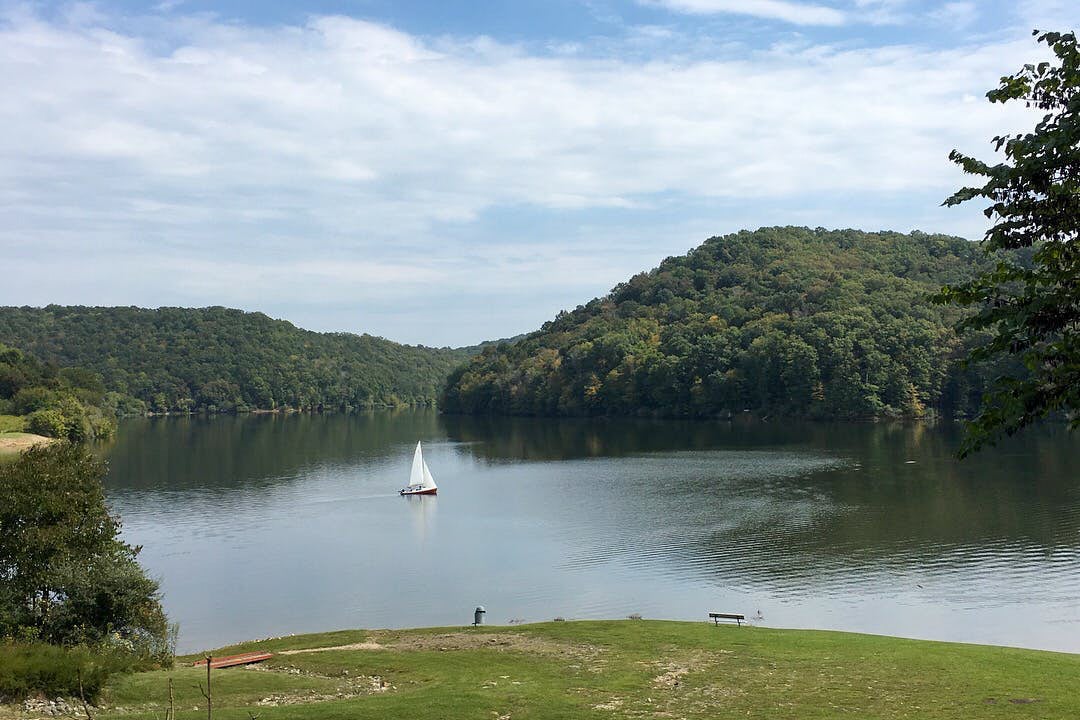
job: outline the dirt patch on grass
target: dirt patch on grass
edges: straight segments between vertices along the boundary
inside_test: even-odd
[[[384,693],[396,689],[379,676],[358,676],[347,679],[333,694],[313,691],[305,693],[284,693],[268,695],[257,701],[256,705],[264,707],[273,707],[287,705],[293,705],[312,704]]]
[[[350,651],[361,650],[365,651],[382,650],[387,649],[387,646],[374,642],[367,641],[363,642],[336,646],[291,650],[278,651],[276,654],[281,655],[293,655],[315,653],[334,651]]]
[[[681,678],[690,673],[690,668],[673,664],[668,666],[664,673],[660,674],[652,680],[653,687],[673,689],[679,686]]]
[[[602,653],[602,648],[589,645],[563,643],[529,634],[509,633],[484,633],[460,632],[433,634],[414,634],[400,635],[389,632],[373,632],[371,638],[363,642],[329,647],[282,651],[277,654],[288,655],[335,651],[359,650],[364,651],[428,651],[445,652],[484,649],[508,652],[515,652],[572,658],[594,658]]]
[[[0,453],[16,453],[21,452],[37,445],[56,443],[56,439],[29,433],[0,433]]]
[[[436,651],[451,651],[485,649],[500,651],[571,657],[590,657],[600,654],[601,649],[590,645],[564,643],[529,634],[505,633],[481,633],[459,632],[431,635],[410,635],[397,638],[387,643],[388,647],[399,650]]]
[[[723,671],[726,660],[733,654],[729,651],[701,651],[688,653],[677,653],[652,661],[642,661],[638,663],[655,673],[648,682],[649,696],[638,707],[642,714],[648,714],[655,717],[684,717],[688,715],[709,717],[746,695],[746,687],[729,673]]]

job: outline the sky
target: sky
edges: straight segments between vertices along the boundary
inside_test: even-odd
[[[311,330],[365,332],[412,344],[459,346],[523,333],[714,235],[774,225],[943,232],[979,240],[988,225],[978,205],[946,209],[940,203],[966,179],[946,158],[953,148],[993,161],[992,136],[1029,127],[1033,117],[1021,106],[990,105],[984,94],[1025,63],[1045,59],[1030,31],[1078,29],[1080,4],[1074,0],[504,0],[259,0],[106,0],[94,3],[0,2],[0,305],[226,306],[261,311]]]

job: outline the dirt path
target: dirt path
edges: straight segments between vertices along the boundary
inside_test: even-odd
[[[55,442],[55,439],[39,435],[27,433],[0,433],[0,454],[7,453],[17,453],[39,444],[49,444]]]
[[[336,651],[367,650],[382,650],[387,649],[386,646],[373,642],[363,642],[336,646],[291,650],[278,651],[274,654],[283,656]]]
[[[587,645],[563,643],[530,634],[457,632],[453,633],[396,635],[392,633],[372,633],[372,637],[364,642],[328,647],[280,651],[276,655],[294,655],[320,652],[361,650],[370,651],[392,650],[401,651],[453,651],[483,649],[570,657],[593,658],[602,652],[601,648]]]

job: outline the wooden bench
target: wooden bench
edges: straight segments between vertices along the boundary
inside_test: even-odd
[[[741,614],[726,613],[708,612],[709,618],[713,620],[715,625],[718,625],[721,620],[735,620],[741,628],[741,622],[745,620],[745,616]]]

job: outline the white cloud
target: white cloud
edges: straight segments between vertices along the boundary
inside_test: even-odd
[[[962,30],[970,26],[978,17],[979,12],[975,3],[967,0],[962,2],[948,2],[929,13],[930,20],[952,30]]]
[[[913,21],[914,15],[910,6],[911,0],[854,0],[855,9],[854,14],[860,22],[876,25],[900,25]]]
[[[797,219],[816,226],[863,222],[867,197],[945,197],[962,179],[945,158],[951,147],[989,156],[989,137],[1018,122],[1017,110],[970,102],[1035,53],[1030,39],[935,51],[913,46],[849,49],[810,45],[698,58],[676,54],[639,60],[592,53],[540,55],[483,38],[422,39],[375,23],[321,16],[302,26],[253,27],[173,12],[166,23],[144,18],[138,32],[91,13],[54,21],[23,12],[0,22],[0,241],[8,263],[0,303],[77,302],[228,304],[249,307],[329,303],[381,306],[387,319],[419,297],[477,296],[473,311],[539,298],[545,307],[579,303],[628,274],[704,239],[695,229],[708,224],[718,232]],[[527,329],[506,327],[461,337],[445,321],[434,339],[366,318],[365,329],[412,341],[464,342]],[[518,217],[585,217],[602,229],[546,235]],[[894,207],[871,226],[897,226],[933,214],[936,200],[928,206]],[[684,234],[671,204],[688,203],[705,218]],[[639,238],[631,253],[617,241],[620,235]],[[449,299],[427,314],[453,312]],[[981,234],[977,217],[968,234]]]
[[[845,14],[837,9],[822,5],[782,0],[640,0],[645,4],[660,5],[677,12],[696,14],[738,14],[782,21],[800,25],[842,25],[846,20]]]
[[[9,189],[32,183],[83,185],[104,170],[111,198],[172,197],[181,189],[229,214],[240,196],[314,210],[352,198],[351,207],[335,211],[343,228],[357,229],[353,212],[403,219],[467,220],[492,205],[522,203],[557,208],[634,206],[639,197],[671,191],[707,196],[780,196],[806,188],[917,188],[949,171],[940,158],[960,138],[983,138],[1001,119],[961,106],[964,94],[981,93],[1027,48],[1005,45],[937,52],[901,47],[844,51],[826,47],[778,48],[761,56],[727,60],[628,62],[529,56],[500,47],[487,54],[462,45],[432,50],[420,40],[379,25],[335,17],[274,31],[208,25],[167,56],[155,55],[140,40],[92,27],[59,27],[38,21],[15,24],[0,35],[0,74],[6,77],[1,179]],[[79,203],[86,188],[54,199]]]
[[[1075,31],[1080,23],[1080,5],[1074,0],[1018,0],[1014,7],[1017,16],[1025,29],[1038,29],[1042,31]]]

